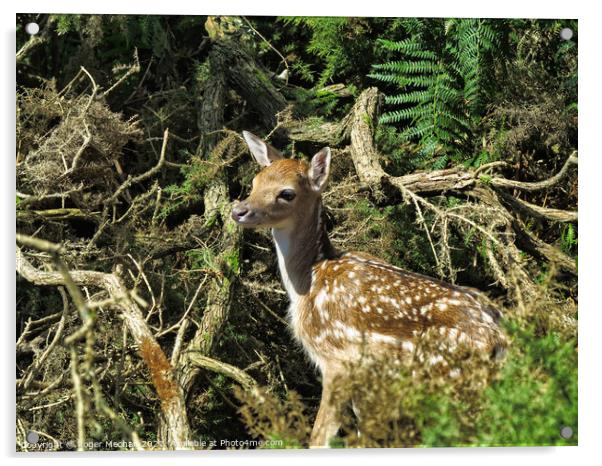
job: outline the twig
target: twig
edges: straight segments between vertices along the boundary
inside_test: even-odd
[[[187,354],[191,363],[201,368],[222,374],[227,376],[239,383],[243,388],[248,389],[254,388],[258,386],[257,382],[250,376],[242,370],[232,365],[208,357],[195,352],[189,352]]]
[[[185,332],[187,327],[188,316],[197,300],[198,296],[208,277],[206,274],[203,279],[196,289],[195,293],[184,314],[176,326],[178,326],[180,326],[175,340],[174,345],[172,352],[171,361],[174,366],[176,365],[179,357]],[[173,326],[165,332],[169,331],[175,326]]]
[[[21,381],[18,385],[16,386],[25,390],[30,386],[33,379],[43,364],[59,342],[62,337],[68,315],[69,307],[69,303],[63,287],[59,287],[58,290],[61,295],[63,303],[63,308],[56,332],[52,340],[48,345],[42,355],[34,361],[26,376]]]
[[[125,190],[135,183],[139,183],[151,177],[160,171],[165,162],[165,157],[169,133],[169,129],[165,129],[163,137],[163,141],[159,160],[155,166],[143,173],[134,177],[129,175],[125,182],[121,184],[112,196],[107,199],[106,203],[112,204],[121,194]]]
[[[553,176],[545,180],[534,182],[524,182],[505,179],[507,178],[495,177],[488,182],[493,186],[497,187],[517,189],[532,192],[547,188],[553,186],[563,179],[572,165],[578,165],[577,151],[574,151],[567,159],[559,172]]]
[[[22,208],[26,205],[37,202],[40,202],[48,199],[52,199],[59,198],[63,200],[71,194],[77,192],[81,192],[84,188],[83,183],[79,183],[81,184],[75,188],[62,192],[39,195],[29,194],[17,191],[15,195],[22,199],[20,200],[18,208]]]
[[[136,93],[138,92],[149,73],[151,65],[152,65],[154,58],[155,57],[151,57],[145,71],[136,88],[132,92],[125,100],[122,105],[123,106],[127,105]]]
[[[156,300],[152,289],[144,271],[138,262],[134,258],[129,252],[127,255],[132,261],[135,265],[139,272],[148,290],[151,297],[152,302],[152,306],[150,310],[146,319],[144,320],[148,321],[148,317],[156,307]]]
[[[108,89],[99,95],[98,98],[105,98],[109,94],[122,83],[131,75],[140,71],[140,65],[139,61],[137,47],[134,50],[134,65],[130,66],[127,72],[119,79]]]
[[[77,354],[74,347],[71,347],[70,353],[71,355],[71,373],[76,401],[77,438],[77,451],[84,451],[85,437],[85,430],[84,417],[85,413],[83,393],[81,379],[78,369]]]
[[[437,269],[440,269],[440,264],[439,259],[437,254],[430,234],[429,229],[423,216],[422,211],[418,203],[415,198],[411,198],[417,211],[419,222],[423,227],[426,233],[435,261]]]
[[[91,74],[89,73],[85,67],[81,66],[81,71],[88,77],[91,82],[92,86],[92,91],[89,98],[88,102],[81,113],[84,115],[86,114],[93,102],[96,98],[97,94],[99,88]]]
[[[242,17],[250,29],[262,39],[274,52],[280,56],[281,61],[284,65],[286,69],[285,78],[285,85],[288,85],[288,81],[290,73],[290,69],[287,60],[261,33],[254,28],[245,16]]]
[[[480,166],[474,171],[474,175],[475,177],[484,171],[489,170],[493,168],[502,166],[506,166],[510,165],[507,162],[503,161],[494,161]]]
[[[72,161],[71,166],[67,171],[66,174],[72,173],[78,166],[80,158],[85,150],[89,145],[92,139],[92,137],[88,127],[87,123],[84,118],[83,123],[86,134],[82,144],[75,155]]]
[[[80,68],[76,74],[71,80],[62,90],[57,93],[57,97],[59,97],[65,93],[82,77],[83,73],[82,69]]]

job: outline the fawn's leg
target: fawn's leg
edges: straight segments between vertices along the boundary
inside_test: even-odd
[[[322,393],[320,406],[317,415],[312,431],[310,441],[310,448],[329,447],[328,443],[331,437],[335,436],[340,426],[340,408],[342,404],[339,400],[333,400],[334,379],[336,375],[336,371],[330,368],[322,371]]]

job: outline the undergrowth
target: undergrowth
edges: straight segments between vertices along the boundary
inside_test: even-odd
[[[336,396],[340,402],[353,397],[355,410],[347,409],[342,419],[342,427],[337,438],[332,439],[332,446],[347,447],[388,447],[576,445],[578,436],[577,423],[577,378],[576,303],[563,299],[557,290],[549,289],[549,284],[540,288],[541,296],[523,308],[515,307],[505,310],[504,328],[511,342],[503,360],[493,361],[485,356],[465,350],[452,353],[442,353],[451,370],[442,370],[440,366],[424,364],[419,358],[414,358],[401,368],[383,360],[375,360],[360,367],[350,367],[348,380],[341,380]],[[257,392],[237,392],[242,404],[240,412],[251,436],[264,439],[284,438],[289,446],[307,446],[309,432],[307,426],[313,415],[298,402],[298,396],[292,391],[282,398],[263,389]],[[436,334],[427,334],[414,351],[437,355],[438,343]],[[573,428],[573,436],[564,439],[559,432],[566,426]]]

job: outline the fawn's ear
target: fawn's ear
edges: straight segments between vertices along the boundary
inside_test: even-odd
[[[308,174],[311,187],[314,191],[321,192],[325,185],[329,175],[331,158],[331,152],[329,147],[325,147],[315,154],[311,161]]]
[[[251,153],[257,162],[263,167],[269,166],[273,161],[283,159],[283,155],[278,150],[255,135],[247,131],[242,132],[244,138]]]

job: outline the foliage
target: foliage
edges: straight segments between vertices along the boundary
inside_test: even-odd
[[[384,99],[387,104],[401,108],[383,113],[380,118],[380,123],[397,123],[404,121],[409,123],[400,135],[401,141],[418,140],[421,147],[417,157],[429,161],[433,168],[442,168],[449,160],[460,161],[470,149],[470,138],[485,106],[484,96],[491,85],[492,62],[496,54],[501,55],[500,43],[503,37],[491,20],[475,19],[451,19],[444,21],[432,22],[427,34],[424,27],[404,40],[395,41],[379,38],[379,44],[395,58],[382,64],[374,64],[370,77],[398,89],[401,93],[389,95]]]
[[[568,223],[563,227],[561,235],[561,246],[564,251],[568,253],[574,251],[577,245],[577,241],[575,228],[572,223]]]
[[[296,392],[290,392],[285,400],[281,401],[278,396],[262,388],[248,392],[238,388],[234,391],[238,399],[243,403],[239,411],[244,421],[247,425],[250,433],[253,437],[268,440],[278,440],[282,442],[284,448],[300,448],[305,444],[305,440],[310,431],[310,423],[304,411],[304,405]]]
[[[490,110],[515,87],[515,80],[535,79],[548,89],[555,78],[544,79],[532,72],[537,67],[541,73],[560,76],[558,92],[568,97],[560,107],[572,108],[575,97],[576,67],[567,70],[567,63],[575,59],[574,52],[575,43],[560,42],[557,35],[561,22],[467,19],[423,20],[413,19],[403,23],[404,36],[401,40],[382,37],[377,41],[387,54],[387,62],[373,65],[370,77],[381,83],[387,94],[384,102],[391,108],[380,116],[381,125],[393,125],[400,128],[398,146],[411,141],[418,146],[409,152],[410,163],[415,167],[441,168],[449,164],[473,159],[477,164],[493,160],[487,150],[483,151],[477,143],[483,137],[482,122]],[[543,36],[549,49],[556,49],[555,53],[534,57],[525,43],[532,38]],[[525,99],[525,95],[514,94],[513,100]],[[527,64],[528,72],[519,72]]]
[[[478,443],[493,446],[519,445],[523,446],[546,445],[577,445],[577,363],[576,342],[574,338],[565,341],[562,335],[555,331],[538,337],[533,327],[521,322],[510,322],[508,326],[514,341],[513,349],[503,369],[499,380],[486,390],[484,408],[479,417],[476,428]],[[564,425],[573,428],[574,436],[568,439],[563,438],[558,434]]]
[[[299,44],[289,43],[285,45],[285,51],[292,55],[293,61],[293,71],[299,72],[301,78],[314,84],[315,62],[322,65],[316,84],[321,87],[332,81],[343,78],[352,78],[351,83],[360,84],[353,80],[362,79],[361,69],[371,63],[371,58],[375,52],[373,43],[368,38],[374,35],[375,31],[394,28],[397,21],[387,21],[381,18],[374,19],[346,17],[281,17],[277,20],[287,29],[291,29],[296,33],[303,30],[308,37],[307,42],[298,50]],[[312,65],[308,64],[305,60],[311,60]],[[306,53],[308,58],[303,58]]]

